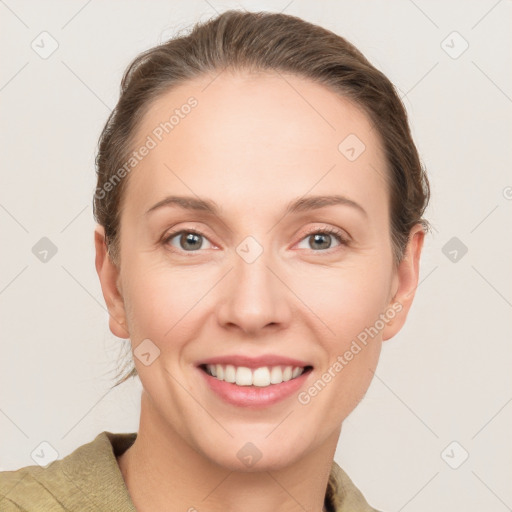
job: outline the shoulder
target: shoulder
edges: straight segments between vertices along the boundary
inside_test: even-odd
[[[17,503],[17,496],[27,492],[27,478],[32,470],[36,469],[36,467],[30,466],[14,471],[8,471],[0,472],[0,510],[7,512],[23,510]]]
[[[332,508],[334,512],[381,512],[369,505],[369,504],[361,492],[352,481],[344,470],[333,460],[330,478],[330,482],[332,482],[333,486]]]
[[[92,441],[79,447],[69,455],[44,467],[36,465],[23,467],[17,470],[0,472],[0,510],[4,512],[44,510],[55,512],[69,512],[102,509],[108,504],[111,510],[135,512],[135,508],[131,502],[116,460],[116,454],[121,453],[133,443],[136,434],[115,434],[108,432],[102,432]]]

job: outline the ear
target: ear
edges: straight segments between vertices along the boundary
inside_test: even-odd
[[[386,325],[382,332],[382,341],[390,339],[400,331],[404,324],[413,301],[419,278],[419,263],[424,240],[425,233],[422,224],[416,224],[410,231],[409,241],[405,250],[404,256],[397,269],[393,281],[393,298],[390,302],[389,307],[393,309],[396,314]]]
[[[97,225],[94,235],[96,253],[95,264],[102,290],[103,296],[109,312],[109,326],[112,333],[119,338],[129,338],[129,333],[126,326],[126,315],[123,297],[118,284],[119,278],[119,270],[111,260],[110,256],[107,251],[104,228],[103,226]]]

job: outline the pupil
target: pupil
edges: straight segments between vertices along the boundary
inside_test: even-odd
[[[330,235],[324,234],[315,234],[314,237],[315,243],[319,242],[320,244],[321,246],[322,244],[322,239],[327,240],[331,239],[330,238]],[[323,247],[319,247],[322,248],[328,248],[329,244],[328,241],[326,244],[324,241]]]
[[[197,244],[199,237],[199,235],[192,233],[190,233],[186,235],[182,235],[182,241],[184,236],[185,236],[185,247],[183,248],[187,249],[186,244],[192,244],[187,248],[192,248],[192,249],[199,246],[200,247],[201,243]],[[195,241],[195,246],[194,244]]]

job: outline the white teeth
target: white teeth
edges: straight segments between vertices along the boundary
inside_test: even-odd
[[[235,383],[236,381],[236,370],[234,366],[232,365],[227,365],[225,369],[224,376],[224,380],[227,382],[231,383]]]
[[[252,382],[254,386],[263,387],[269,386],[271,382],[270,379],[270,372],[268,367],[262,367],[254,370],[252,378]]]
[[[248,386],[252,385],[252,373],[250,369],[246,367],[238,367],[236,371],[236,384],[240,386]]]
[[[277,366],[272,368],[270,375],[270,382],[273,384],[277,384],[283,382],[282,373],[281,367]]]
[[[287,366],[260,367],[253,370],[247,367],[236,367],[232,365],[225,365],[218,364],[206,366],[208,373],[219,380],[223,380],[230,383],[235,383],[239,386],[249,386],[266,387],[272,384],[279,384],[300,376],[304,372],[304,368],[299,367]]]
[[[296,366],[293,370],[292,374],[292,378],[294,378],[300,375],[301,373],[301,368],[297,367]]]

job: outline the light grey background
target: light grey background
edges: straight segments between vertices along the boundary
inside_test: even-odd
[[[402,0],[384,1],[152,1],[109,2],[97,0],[48,2],[0,0],[0,95],[2,151],[0,201],[1,250],[0,285],[1,337],[0,396],[0,466],[4,471],[35,463],[30,454],[45,440],[63,457],[104,430],[118,432],[138,430],[140,384],[138,380],[109,391],[123,343],[111,334],[94,265],[92,196],[95,184],[94,157],[99,132],[116,102],[122,72],[133,56],[196,22],[229,8],[282,11],[315,22],[348,38],[399,87],[410,115],[413,132],[432,184],[432,201],[426,215],[436,230],[427,237],[421,267],[421,283],[407,324],[397,337],[385,343],[376,375],[365,399],[345,422],[335,457],[374,507],[389,511],[503,511],[512,509],[511,271],[512,141],[511,0],[451,1]],[[58,251],[44,263],[31,250],[42,237],[50,238]],[[59,46],[46,60],[39,53],[50,50],[53,38]]]

